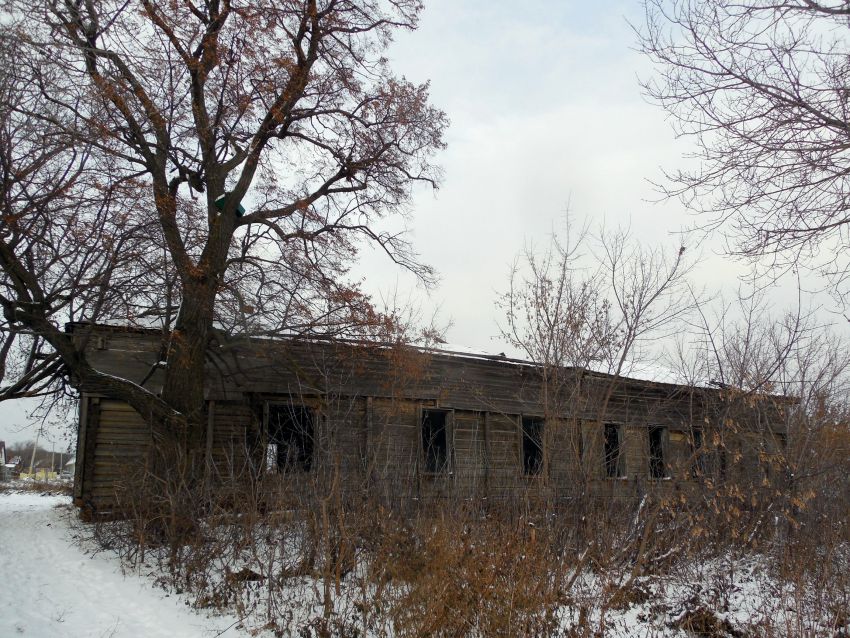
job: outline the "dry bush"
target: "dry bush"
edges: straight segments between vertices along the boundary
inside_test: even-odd
[[[778,484],[742,479],[754,473],[738,472],[731,458],[726,481],[697,480],[689,490],[642,491],[618,498],[595,497],[587,490],[562,498],[531,498],[531,493],[498,500],[449,498],[415,499],[394,492],[390,498],[364,484],[341,487],[339,471],[332,468],[303,475],[265,474],[234,466],[192,487],[175,470],[172,481],[155,481],[138,475],[120,491],[121,520],[100,518],[94,528],[99,542],[118,551],[128,565],[155,565],[162,587],[189,593],[197,607],[234,610],[253,624],[279,636],[547,636],[559,631],[571,636],[604,635],[609,618],[638,605],[667,609],[674,626],[696,630],[733,605],[742,569],[754,557],[779,607],[754,611],[760,628],[753,635],[828,635],[817,629],[825,624],[838,631],[848,623],[845,612],[850,596],[850,559],[846,515],[849,468],[837,462],[779,489]],[[684,598],[661,606],[665,586],[674,586]],[[824,431],[822,445],[837,448],[836,433]],[[764,457],[769,466],[753,475],[768,476],[778,459]]]
[[[469,516],[460,509],[436,507],[425,509],[412,524],[391,529],[372,561],[371,575],[385,592],[390,586],[392,593],[386,595],[390,603],[393,626],[398,636],[530,635],[550,635],[554,628],[554,610],[564,602],[558,575],[562,561],[555,549],[533,523],[519,518],[513,520],[492,516]]]

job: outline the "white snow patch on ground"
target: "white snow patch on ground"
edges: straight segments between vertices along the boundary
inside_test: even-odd
[[[75,544],[69,522],[73,513],[67,496],[43,496],[34,492],[0,493],[0,635],[5,637],[26,636],[38,637],[57,636],[68,638],[174,637],[241,636],[238,619],[232,616],[203,617],[187,606],[185,601],[153,588],[149,580],[137,574],[123,574],[115,555],[103,554],[88,555]]]

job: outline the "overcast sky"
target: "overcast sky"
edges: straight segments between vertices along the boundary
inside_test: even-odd
[[[435,0],[427,4],[419,31],[400,37],[390,53],[395,69],[416,81],[431,80],[433,102],[446,110],[452,121],[442,159],[446,179],[438,193],[422,192],[416,199],[411,223],[413,242],[425,262],[438,268],[442,284],[422,302],[426,309],[439,306],[443,320],[452,320],[448,341],[497,352],[505,347],[493,339],[498,333],[495,297],[506,288],[510,263],[525,244],[543,245],[553,228],[562,222],[567,205],[577,222],[604,220],[607,226],[630,225],[638,240],[678,249],[676,233],[695,221],[677,202],[656,203],[659,197],[648,180],[660,180],[662,167],[679,166],[690,141],[676,139],[662,109],[643,100],[638,79],[652,73],[648,61],[634,50],[635,37],[629,24],[641,24],[642,10],[638,1],[593,3],[538,0],[524,3],[521,10],[512,2]],[[367,288],[375,293],[391,289],[408,292],[416,282],[368,257],[363,262]],[[711,246],[703,246],[708,258],[700,273],[708,283],[725,281],[734,286],[742,268],[725,258],[713,256]]]
[[[447,150],[439,157],[446,176],[439,192],[419,191],[408,221],[413,243],[424,261],[437,268],[442,282],[427,295],[410,276],[398,271],[379,255],[366,250],[358,269],[367,291],[377,295],[397,292],[404,300],[409,296],[427,314],[439,307],[442,322],[452,322],[447,341],[497,353],[506,349],[497,337],[499,313],[493,306],[498,293],[505,290],[511,262],[526,243],[543,244],[569,207],[576,220],[605,220],[607,225],[630,224],[636,237],[647,244],[665,244],[673,251],[679,244],[674,234],[695,221],[677,202],[653,203],[657,196],[648,180],[660,180],[662,167],[677,167],[689,141],[676,139],[663,111],[642,99],[638,78],[649,76],[652,67],[633,48],[636,40],[628,23],[641,24],[642,10],[639,1],[594,3],[557,0],[527,0],[521,4],[504,0],[427,0],[419,31],[400,35],[389,54],[396,72],[418,82],[431,79],[432,102],[446,111],[451,119]],[[690,252],[704,251],[706,258],[696,274],[702,284],[734,291],[744,267],[717,253],[716,243],[687,247]],[[0,410],[0,440],[33,439],[35,431],[19,406],[1,405]]]

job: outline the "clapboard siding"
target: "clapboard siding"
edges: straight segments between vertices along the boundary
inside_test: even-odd
[[[544,449],[546,457],[547,468],[553,483],[561,493],[570,493],[576,489],[581,480],[580,464],[581,460],[580,453],[581,449],[580,440],[580,423],[575,420],[567,419],[548,419],[545,424],[544,437]]]
[[[258,420],[250,407],[243,402],[227,401],[216,401],[212,407],[213,415],[212,442],[210,448],[213,471],[224,476],[242,476],[250,472],[257,453],[260,437]]]
[[[89,407],[90,423],[87,455],[85,459],[87,484],[82,491],[82,499],[107,507],[113,507],[126,496],[126,492],[143,470],[146,456],[151,440],[150,426],[129,406],[122,402],[106,399],[98,399]]]
[[[521,472],[520,441],[518,425],[518,415],[508,415],[500,413],[491,413],[488,422],[488,448],[489,472],[488,485],[493,495],[501,497],[510,495],[518,486]]]
[[[482,418],[481,413],[466,411],[455,411],[453,425],[454,470],[459,492],[468,495],[485,494],[486,483],[485,478],[487,463]]]
[[[278,342],[269,340],[259,343],[243,340],[230,347],[213,349],[210,356],[208,399],[240,399],[244,393],[260,394],[325,395],[331,393],[348,397],[401,397],[437,403],[448,409],[543,415],[541,401],[544,394],[538,368],[532,365],[494,359],[467,358],[400,348],[359,347],[295,341]],[[582,371],[569,371],[569,377],[582,377],[581,392],[576,395],[577,382],[563,382],[559,388],[549,388],[551,404],[568,405],[575,416],[588,419],[599,418],[601,398],[610,395],[606,403],[605,418],[624,421],[655,421],[665,425],[674,425],[691,416],[694,406],[682,400],[692,389],[679,386],[619,379]],[[140,382],[148,375],[159,354],[158,346],[153,342],[146,348],[130,346],[133,340],[126,336],[120,339],[109,337],[106,348],[90,351],[89,358],[96,368]],[[158,388],[158,371],[146,383],[147,387]],[[135,334],[132,338],[140,340],[153,337]]]
[[[264,471],[268,437],[264,420],[270,404],[290,403],[311,409],[314,419],[314,466],[309,476],[337,480],[347,490],[367,489],[391,499],[454,494],[466,497],[569,496],[589,490],[602,495],[628,494],[662,484],[650,479],[649,432],[652,427],[665,427],[664,459],[671,479],[689,481],[695,465],[691,434],[693,427],[704,428],[705,464],[715,474],[728,465],[751,481],[763,480],[764,475],[755,469],[760,460],[773,454],[781,437],[781,409],[732,402],[721,391],[612,377],[582,370],[563,369],[556,383],[543,380],[538,366],[497,358],[472,357],[404,348],[288,340],[242,340],[211,348],[208,375],[209,422],[205,452],[214,474],[226,478]],[[96,396],[98,387],[83,388],[86,409],[81,409],[79,495],[92,502],[114,503],[128,475],[143,466],[152,441],[150,426],[131,409],[120,402]],[[126,377],[155,391],[161,383],[161,372],[150,373],[161,354],[161,334],[106,329],[92,336],[87,354],[93,366],[110,374]],[[440,472],[425,472],[421,423],[423,409],[445,410],[449,464]],[[544,465],[539,475],[527,476],[523,473],[521,421],[524,415],[543,418]],[[619,426],[622,476],[611,480],[605,473],[603,435],[606,422]],[[780,432],[768,442],[764,433]]]

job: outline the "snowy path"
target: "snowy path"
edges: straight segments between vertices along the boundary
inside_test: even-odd
[[[11,638],[17,636],[77,638],[183,637],[202,638],[220,635],[231,638],[245,634],[234,627],[238,624],[233,616],[204,617],[189,609],[178,596],[167,597],[143,577],[135,574],[122,575],[116,558],[104,554],[88,556],[72,543],[72,533],[68,526],[68,497],[42,496],[32,493],[0,493],[0,636]]]

